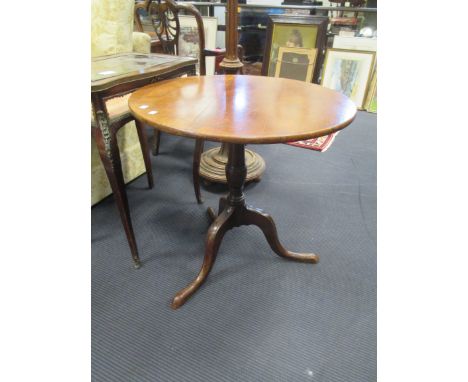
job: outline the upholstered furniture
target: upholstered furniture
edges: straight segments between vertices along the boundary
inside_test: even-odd
[[[91,23],[91,51],[92,57],[128,52],[149,53],[150,49],[150,38],[146,33],[134,32],[134,0],[92,0]],[[131,120],[117,133],[125,182],[131,181],[145,172],[145,167],[140,145],[135,127],[135,123]],[[95,141],[91,140],[91,149],[92,161],[91,166],[91,204],[93,205],[112,193],[111,188],[99,156]],[[114,99],[109,101],[107,105],[111,120],[128,113],[127,96]]]
[[[111,186],[130,248],[135,267],[140,267],[140,262],[136,242],[131,222],[129,206],[126,194],[121,157],[117,135],[122,126],[134,119],[127,109],[122,113],[110,118],[108,105],[116,95],[122,96],[146,85],[185,74],[194,75],[197,60],[189,57],[179,57],[171,55],[131,53],[121,53],[113,55],[101,56],[92,59],[91,97],[94,121],[91,125],[91,132],[97,147],[100,158]],[[149,188],[153,187],[151,164],[144,127],[141,123],[135,122],[141,152],[143,156],[148,178]],[[142,108],[147,113],[157,113],[156,109]],[[127,106],[127,96],[122,98]]]
[[[92,114],[91,122],[92,142],[92,202],[94,203],[113,192],[115,200],[125,232],[135,267],[139,268],[140,262],[137,246],[130,216],[130,211],[125,189],[125,183],[146,172],[150,189],[153,185],[151,163],[144,126],[134,121],[128,110],[128,97],[131,92],[140,87],[157,81],[185,74],[195,74],[196,60],[189,58],[181,58],[168,55],[150,55],[150,37],[143,33],[133,32],[134,0],[92,0],[92,41],[91,92]]]

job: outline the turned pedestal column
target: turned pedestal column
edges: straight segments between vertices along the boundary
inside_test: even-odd
[[[238,0],[228,0],[226,14],[226,53],[220,65],[225,74],[238,74],[243,65],[238,56],[238,34],[237,30],[238,24]],[[227,183],[225,168],[228,161],[228,145],[222,143],[221,147],[217,147],[206,151],[202,154],[200,164],[200,176],[209,181],[219,183]],[[246,182],[254,180],[259,181],[265,169],[265,163],[262,157],[251,150],[246,150],[245,152],[247,173],[246,178]]]

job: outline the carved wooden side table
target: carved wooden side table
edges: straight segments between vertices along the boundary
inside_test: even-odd
[[[161,54],[122,53],[118,54],[93,58],[91,70],[91,98],[94,116],[94,122],[91,126],[92,135],[96,141],[97,147],[114,195],[130,248],[135,268],[140,268],[140,261],[135,236],[133,230],[120,160],[120,156],[116,136],[117,131],[127,123],[133,120],[133,116],[128,112],[112,120],[109,117],[106,106],[106,100],[127,94],[143,86],[166,79],[180,76],[184,74],[195,75],[197,59]],[[143,153],[150,189],[153,185],[153,181],[146,139],[143,127],[137,122],[137,130]]]
[[[133,93],[129,100],[129,108],[137,120],[172,134],[229,143],[229,158],[226,170],[229,192],[227,196],[220,199],[217,214],[209,210],[213,221],[207,233],[204,261],[200,272],[193,282],[176,294],[172,302],[173,309],[180,307],[205,281],[213,265],[224,234],[231,228],[243,225],[257,225],[263,232],[272,250],[278,255],[291,260],[313,263],[319,261],[316,254],[291,252],[284,248],[279,240],[273,218],[263,211],[246,204],[243,190],[246,176],[245,155],[245,145],[249,143],[262,144],[282,143],[324,136],[344,128],[352,122],[356,114],[356,105],[344,95],[317,85],[293,80],[265,77],[229,75],[225,76],[193,77],[165,81],[157,86],[149,86]]]

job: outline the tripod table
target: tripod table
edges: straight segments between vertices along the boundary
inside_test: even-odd
[[[273,218],[261,210],[246,204],[243,190],[246,176],[245,144],[266,144],[281,143],[314,138],[330,134],[346,127],[352,122],[356,114],[356,106],[346,96],[318,85],[287,79],[254,76],[226,75],[178,78],[161,82],[135,91],[129,99],[129,108],[136,119],[170,134],[221,142],[229,144],[229,156],[226,170],[229,192],[227,196],[220,198],[218,212],[208,209],[213,221],[207,232],[203,265],[196,279],[176,294],[172,302],[173,309],[180,307],[205,281],[214,263],[222,238],[228,230],[241,225],[256,225],[262,230],[272,250],[278,255],[291,260],[312,263],[318,262],[318,255],[311,253],[297,253],[289,251],[281,245]]]

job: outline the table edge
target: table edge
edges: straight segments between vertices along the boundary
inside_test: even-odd
[[[357,115],[357,108],[355,111],[354,115],[348,120],[340,124],[324,129],[317,131],[312,134],[301,134],[284,137],[241,138],[230,138],[226,139],[215,136],[205,134],[201,135],[198,135],[185,132],[160,124],[156,123],[136,114],[129,105],[129,110],[135,119],[142,123],[166,133],[177,136],[181,136],[196,139],[201,139],[209,141],[225,143],[244,144],[270,144],[285,143],[317,138],[331,134],[341,130],[347,127],[353,122]]]
[[[166,74],[169,72],[177,70],[182,68],[191,66],[196,67],[197,60],[195,58],[190,60],[186,60],[173,64],[161,69],[150,72],[142,73],[136,73],[132,75],[122,75],[115,78],[108,82],[94,85],[91,82],[91,92],[94,93],[104,91],[109,89],[115,86],[133,82],[137,80],[141,80],[149,78],[160,75]]]

